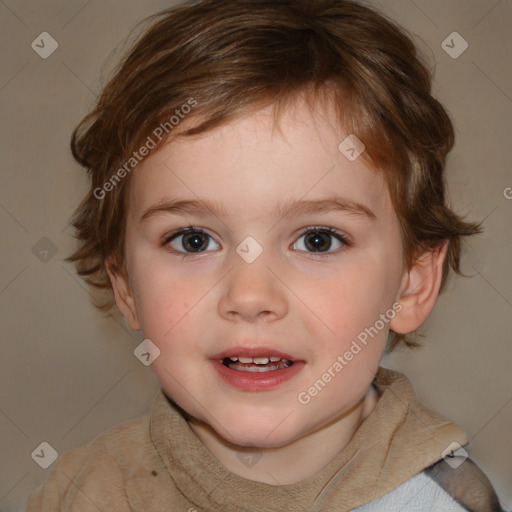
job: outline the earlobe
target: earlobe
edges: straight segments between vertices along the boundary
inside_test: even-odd
[[[123,315],[129,327],[133,330],[140,330],[140,325],[136,305],[126,273],[115,270],[111,257],[108,257],[105,261],[105,267],[112,286],[116,304]]]
[[[446,257],[448,246],[448,240],[435,249],[422,253],[416,260],[404,276],[401,289],[397,298],[398,302],[402,305],[402,309],[390,323],[390,330],[400,334],[406,334],[412,332],[423,324],[433,309],[438,296],[442,281],[444,261]]]

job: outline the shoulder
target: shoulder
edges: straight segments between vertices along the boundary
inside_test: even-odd
[[[468,511],[459,504],[433,480],[423,472],[416,475],[392,491],[381,498],[357,508],[352,512],[381,512],[403,510],[409,512],[423,512],[427,511],[446,512],[466,512]]]
[[[381,498],[355,509],[359,512],[383,512],[389,510],[406,510],[410,512],[418,512],[428,510],[443,512],[461,512],[465,511],[492,512],[503,512],[498,498],[490,482],[484,472],[470,458],[454,457],[456,463],[448,464],[443,458]]]
[[[479,468],[477,464],[469,458],[457,456],[452,453],[450,459],[451,465],[442,459],[425,470],[425,474],[429,477],[445,490],[467,509],[471,511],[475,510],[485,512],[503,512],[498,497],[491,483],[483,471]]]
[[[139,418],[114,427],[101,434],[88,444],[65,453],[57,460],[44,484],[30,494],[26,500],[25,512],[74,511],[87,512],[108,509],[112,511],[130,510],[125,491],[126,481],[138,476],[146,469],[149,475],[155,456],[149,436],[148,418]],[[108,502],[115,497],[115,503]]]

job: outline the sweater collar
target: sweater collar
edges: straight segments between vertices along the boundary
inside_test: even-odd
[[[320,471],[308,478],[293,484],[276,486],[249,480],[231,473],[217,461],[192,430],[176,406],[161,390],[156,396],[150,416],[150,436],[177,488],[196,507],[207,511],[228,510],[232,512],[252,512],[274,510],[350,510],[381,497],[440,459],[445,448],[454,441],[462,446],[468,443],[467,435],[453,422],[425,408],[418,403],[413,389],[407,378],[398,372],[379,367],[373,383],[379,396],[375,409],[361,424],[353,437],[341,452]]]

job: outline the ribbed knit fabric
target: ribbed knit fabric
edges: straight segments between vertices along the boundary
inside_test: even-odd
[[[382,497],[370,503],[354,509],[354,512],[395,512],[399,511],[408,512],[467,512],[467,509],[458,504],[453,498],[431,479],[422,472],[412,478],[394,490]]]

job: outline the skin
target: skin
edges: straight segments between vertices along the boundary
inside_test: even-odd
[[[275,485],[297,482],[319,471],[345,447],[361,423],[373,411],[378,398],[370,385],[384,351],[389,328],[405,334],[420,326],[433,308],[439,289],[446,248],[424,254],[410,269],[404,267],[400,229],[383,176],[362,157],[351,163],[337,148],[346,136],[327,110],[314,113],[299,99],[280,119],[281,132],[274,130],[270,107],[207,133],[170,142],[149,156],[132,176],[126,234],[126,277],[107,266],[118,306],[132,329],[140,329],[162,352],[151,365],[166,393],[185,411],[192,429],[217,459],[232,472],[246,478]],[[272,347],[306,363],[295,377],[272,390],[252,392],[235,389],[221,380],[211,363],[212,355],[235,346]],[[299,393],[308,390],[364,330],[372,325],[399,300],[402,309],[306,406],[297,401]],[[369,209],[375,217],[349,211],[334,211],[275,218],[269,214],[282,200],[320,200],[335,194]],[[194,199],[217,201],[225,207],[225,215],[158,212],[141,222],[142,214],[163,200]],[[348,238],[348,246],[327,235],[320,242],[331,246],[320,260],[306,243],[305,227],[331,227]],[[182,235],[162,247],[162,241],[176,230],[188,226],[201,227],[212,237],[203,237],[205,252],[185,252]],[[264,251],[253,263],[246,263],[235,250],[248,235],[254,238]],[[263,455],[256,465],[247,468],[237,456],[247,444]]]

